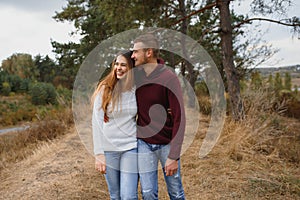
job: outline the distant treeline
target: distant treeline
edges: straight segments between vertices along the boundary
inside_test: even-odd
[[[63,95],[68,96],[70,101],[71,94],[70,90],[72,87],[73,82],[71,82],[68,76],[52,59],[47,56],[43,57],[39,55],[33,58],[28,54],[13,54],[12,56],[3,61],[0,70],[0,95],[4,96],[8,96],[13,95],[17,93],[25,93],[31,95],[31,100],[34,105],[57,104],[57,89],[61,93],[66,93]]]
[[[274,67],[260,68],[256,68],[256,70],[260,72],[262,76],[269,76],[270,74],[275,75],[276,75],[276,73],[284,74],[286,73],[290,73],[292,77],[296,77],[300,76],[300,65],[292,65],[294,66],[278,67]]]

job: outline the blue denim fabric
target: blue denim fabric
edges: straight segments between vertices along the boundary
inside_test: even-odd
[[[109,191],[111,200],[134,200],[138,199],[137,189],[138,187],[137,159],[137,148],[131,150],[125,151],[105,151],[106,165],[106,172],[105,176]]]
[[[158,200],[158,162],[160,161],[163,169],[167,159],[170,149],[170,145],[163,145],[151,144],[147,143],[140,139],[138,139],[138,164],[142,194],[144,200]],[[171,200],[184,200],[185,198],[184,192],[181,179],[180,170],[180,161],[178,161],[178,168],[177,173],[172,176],[167,176],[163,170],[165,179],[167,186],[169,196]]]

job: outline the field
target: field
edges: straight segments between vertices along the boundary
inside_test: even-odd
[[[296,85],[299,89],[300,87],[300,78],[292,78],[292,86]]]
[[[182,177],[187,199],[300,199],[299,148],[299,133],[300,123],[296,120],[282,118],[280,125],[285,127],[286,133],[275,131],[276,136],[272,137],[272,133],[265,135],[269,125],[267,121],[264,127],[259,127],[255,130],[247,130],[248,124],[241,124],[228,120],[225,126],[219,141],[210,154],[203,159],[199,159],[199,149],[205,135],[209,121],[209,116],[201,116],[200,121],[200,126],[191,146],[187,150],[182,157]],[[1,171],[0,176],[1,180],[0,199],[108,199],[107,189],[104,178],[94,170],[94,158],[84,147],[74,127],[71,127],[65,135],[60,136],[50,142],[41,142],[31,155],[19,162],[11,164]],[[161,171],[160,172],[159,195],[161,199],[168,199]],[[291,142],[297,140],[295,144]]]
[[[198,116],[187,111],[188,126],[187,127],[183,154],[181,158],[182,174],[183,183],[187,199],[282,199],[289,200],[300,199],[300,120],[284,116],[285,105],[278,103],[264,91],[253,91],[245,94],[244,99],[246,116],[244,120],[237,122],[227,116],[220,137],[210,153],[203,158],[199,158],[199,152],[207,133],[208,128],[212,125],[210,116],[202,113]],[[89,136],[79,135],[77,131],[84,130],[88,133],[87,127],[74,127],[71,109],[66,109],[59,112],[52,112],[51,117],[56,119],[48,119],[46,114],[44,121],[36,122],[35,128],[18,133],[0,135],[0,178],[1,182],[0,193],[0,199],[50,199],[109,199],[107,187],[103,176],[94,170],[94,160],[89,147],[83,145],[91,143]],[[159,199],[168,199],[168,196],[161,169],[159,175]],[[209,107],[208,100],[202,99],[201,104]],[[195,136],[191,133],[195,131]]]

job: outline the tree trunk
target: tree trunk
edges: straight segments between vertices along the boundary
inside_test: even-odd
[[[220,34],[221,38],[222,62],[225,72],[228,86],[228,90],[231,106],[232,113],[235,120],[240,120],[244,118],[243,104],[240,93],[240,89],[239,80],[235,66],[233,60],[233,51],[232,32],[231,17],[229,8],[230,0],[217,0],[217,6],[220,12],[220,26],[221,30]]]
[[[189,91],[187,91],[188,99],[188,106],[191,107],[195,107],[195,97],[193,92],[188,90],[194,88],[197,77],[197,76],[193,68],[193,64],[192,66],[189,62],[188,63],[185,59],[182,67],[183,69],[188,71],[188,80],[192,88],[188,87],[185,88]],[[188,26],[186,25],[188,24],[186,16],[186,9],[185,0],[179,0],[179,8],[181,17],[185,19],[183,21],[182,19],[181,29],[180,29],[183,34],[186,35]],[[185,41],[185,36],[183,36],[182,39],[182,48],[184,56],[187,57]]]

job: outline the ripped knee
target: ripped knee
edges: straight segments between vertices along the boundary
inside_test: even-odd
[[[142,190],[142,195],[144,200],[157,200],[158,198],[158,192],[153,190],[154,189],[144,189],[146,190]]]

